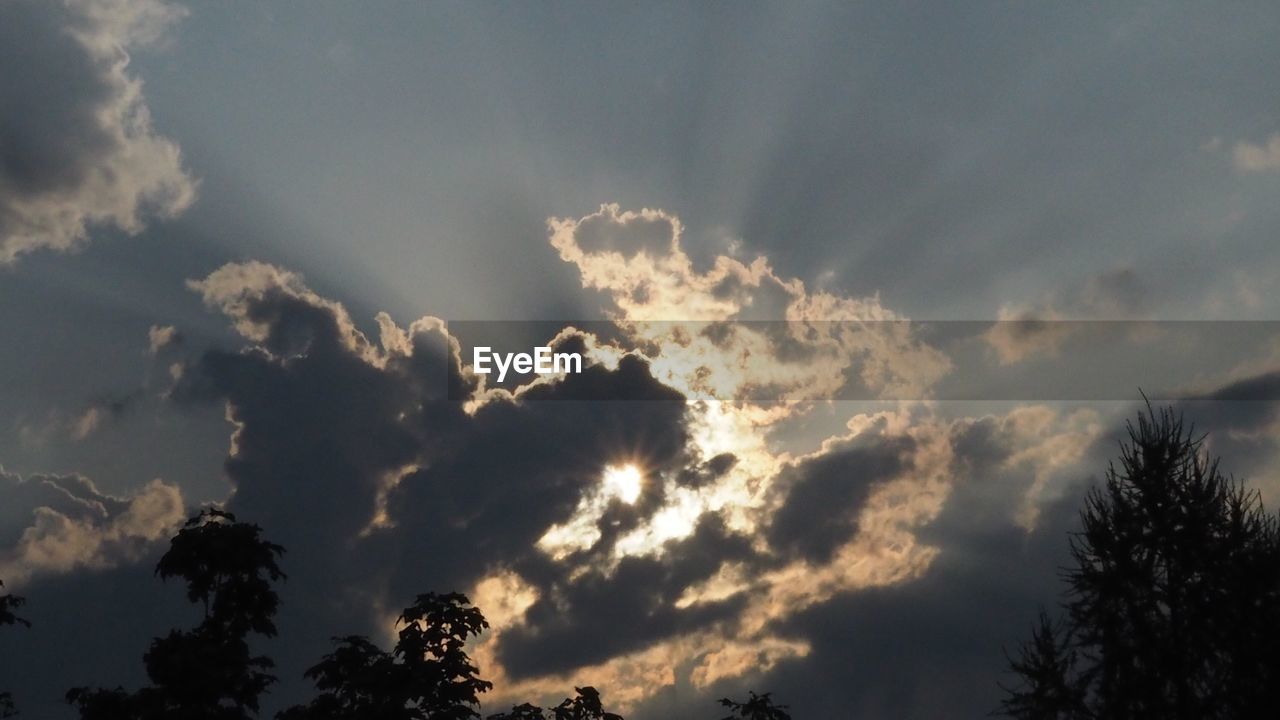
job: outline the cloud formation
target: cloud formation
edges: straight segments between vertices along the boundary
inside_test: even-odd
[[[0,491],[7,500],[0,512],[0,578],[19,586],[39,574],[64,574],[80,568],[101,569],[135,561],[158,542],[166,540],[186,517],[182,495],[177,487],[156,479],[126,497],[116,497],[103,493],[87,478],[76,475],[38,475],[24,478],[0,471]]]
[[[149,328],[148,335],[148,350],[149,354],[154,355],[164,348],[181,343],[182,337],[175,327],[170,325],[153,325]]]
[[[1255,144],[1245,141],[1241,141],[1234,146],[1232,152],[1232,158],[1234,166],[1238,171],[1248,173],[1257,173],[1280,170],[1280,133],[1272,135],[1265,143]]]
[[[682,226],[678,218],[661,210],[624,211],[612,203],[583,218],[554,218],[549,221],[550,241],[563,260],[577,266],[584,288],[604,291],[612,304],[605,312],[623,327],[633,345],[643,348],[659,378],[696,398],[750,405],[754,397],[793,403],[834,398],[848,382],[860,383],[871,397],[922,397],[951,367],[948,357],[917,340],[903,316],[883,306],[877,296],[855,298],[809,288],[799,279],[779,277],[763,255],[748,263],[727,255],[716,256],[707,270],[699,270],[681,245]],[[749,414],[758,423],[785,416],[787,409],[754,407]],[[602,359],[607,348],[595,348]]]
[[[0,106],[12,109],[0,121],[0,265],[15,262],[21,255],[41,249],[69,250],[86,242],[93,227],[114,227],[130,234],[142,231],[148,217],[173,217],[193,202],[197,185],[184,168],[178,144],[155,133],[139,79],[128,72],[129,50],[155,43],[185,11],[162,0],[11,0],[0,5],[0,67],[26,69],[0,74]]]
[[[809,429],[822,394],[855,382],[878,388],[914,382],[925,394],[952,365],[874,298],[851,299],[778,276],[764,259],[714,258],[702,269],[681,251],[679,219],[656,209],[632,214],[608,205],[585,218],[552,220],[550,241],[608,301],[612,330],[561,328],[547,343],[583,351],[584,373],[542,378],[513,389],[491,388],[465,364],[459,341],[439,318],[423,317],[404,326],[381,312],[365,327],[338,301],[318,294],[295,272],[263,262],[230,263],[188,284],[236,333],[232,345],[204,350],[169,341],[176,330],[154,328],[150,336],[181,369],[168,396],[179,404],[220,404],[232,429],[224,470],[231,489],[225,505],[288,548],[280,643],[270,651],[280,667],[282,703],[305,691],[300,672],[328,650],[327,635],[358,632],[385,639],[398,606],[419,591],[464,590],[485,610],[493,626],[470,650],[496,687],[485,705],[553,700],[576,684],[603,687],[611,705],[641,717],[701,714],[672,700],[739,693],[747,685],[773,688],[807,716],[838,716],[848,695],[825,699],[818,687],[855,687],[860,711],[875,717],[904,695],[917,716],[993,707],[1002,641],[1014,642],[1037,605],[1053,596],[1065,535],[1083,489],[1114,446],[1116,418],[1104,410],[1045,404],[1007,405],[973,417],[939,402],[834,404],[835,428]],[[181,498],[157,482],[130,498],[111,498],[76,479],[22,486],[53,495],[21,506],[49,508],[14,526],[4,570],[33,579],[120,562],[181,516]],[[1212,421],[1243,457],[1264,457],[1257,436],[1275,423],[1273,408],[1253,419],[1232,411]],[[1072,303],[1101,308],[1136,282],[1121,271],[1084,284]],[[764,402],[744,388],[769,383],[795,393],[785,402]],[[949,670],[958,673],[942,693],[927,681]],[[701,307],[695,322],[672,314]],[[741,321],[744,317],[790,319],[787,323]],[[830,330],[827,317],[851,331]]]
[[[1122,267],[1093,275],[1081,284],[1068,285],[1046,294],[1035,303],[1028,305],[1003,305],[998,312],[998,320],[983,336],[1002,365],[1010,365],[1036,358],[1057,356],[1066,342],[1089,327],[1088,323],[1076,321],[1136,319],[1145,309],[1147,291],[1140,275],[1130,267]]]
[[[190,362],[173,394],[180,402],[221,401],[234,428],[225,470],[233,488],[229,508],[264,525],[290,551],[286,605],[306,604],[298,635],[318,626],[379,632],[399,600],[427,589],[462,589],[495,606],[492,629],[474,650],[498,686],[494,700],[550,697],[577,682],[605,686],[621,707],[638,707],[662,688],[688,685],[704,693],[810,655],[815,637],[791,628],[800,615],[850,594],[911,583],[926,574],[943,550],[919,535],[941,516],[975,446],[970,436],[926,406],[885,407],[852,415],[841,435],[810,438],[803,453],[777,448],[773,434],[802,419],[825,390],[847,382],[932,384],[950,366],[946,357],[915,339],[909,326],[858,322],[900,318],[873,298],[849,299],[776,276],[763,257],[750,264],[722,256],[703,272],[680,250],[680,220],[659,210],[630,213],[606,205],[587,218],[551,221],[551,243],[582,271],[584,286],[605,290],[617,330],[608,337],[567,328],[552,343],[574,343],[588,359],[583,374],[541,379],[513,391],[489,389],[471,373],[443,322],[427,316],[403,328],[383,312],[376,317],[377,339],[366,336],[342,304],[314,293],[297,273],[260,262],[232,263],[189,285],[239,333],[244,347],[212,350]],[[1056,449],[1089,439],[1076,417],[1046,409],[1009,414],[988,435],[1018,446],[1006,463],[1023,481],[1002,522],[1034,528],[1036,506],[1056,494],[1052,478],[1069,457]],[[794,388],[796,401],[757,403],[742,388],[765,381]],[[324,648],[301,642],[277,660],[300,667]],[[731,323],[755,312],[794,323]],[[725,355],[759,355],[760,363],[715,362]]]

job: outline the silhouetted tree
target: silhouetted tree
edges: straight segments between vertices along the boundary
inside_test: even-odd
[[[1122,443],[1119,466],[1109,466],[1104,485],[1089,492],[1081,516],[1082,529],[1070,539],[1075,567],[1064,573],[1069,586],[1061,628],[1044,619],[1011,665],[1022,685],[1009,691],[1001,710],[1017,718],[1272,718],[1280,707],[1280,535],[1275,518],[1264,511],[1258,494],[1219,472],[1218,461],[1205,458],[1202,440],[1171,411],[1149,409],[1128,426],[1128,440]]]
[[[17,610],[25,604],[25,598],[11,594],[0,595],[0,627],[11,625],[22,625],[30,628],[30,623],[16,614]],[[9,692],[4,691],[0,693],[0,718],[9,718],[17,716],[17,711]],[[0,580],[0,590],[5,586]]]
[[[30,628],[30,623],[16,614],[17,610],[26,604],[25,598],[11,594],[0,595],[0,626],[19,624]],[[4,589],[4,583],[0,580],[0,589]]]
[[[478,678],[478,671],[464,650],[465,641],[489,627],[481,612],[462,594],[423,594],[397,618],[397,625],[402,625],[394,651],[387,653],[360,635],[333,639],[337,649],[305,673],[322,693],[306,706],[296,706],[278,714],[279,720],[467,720],[478,717],[479,695],[491,689],[492,683]]]
[[[67,699],[78,707],[82,720],[241,720],[257,715],[260,697],[276,679],[268,671],[274,666],[269,658],[254,655],[248,646],[248,634],[275,636],[273,619],[279,600],[271,585],[286,577],[275,561],[284,552],[283,548],[262,538],[259,526],[238,522],[233,514],[209,509],[190,519],[172,540],[170,548],[157,565],[156,572],[161,578],[180,577],[187,583],[187,599],[204,606],[204,620],[191,631],[174,630],[164,637],[155,639],[143,660],[152,686],[135,691],[77,688],[68,692]]]
[[[722,720],[791,720],[790,714],[786,712],[788,705],[775,705],[771,698],[771,692],[758,695],[754,692],[749,691],[749,698],[746,702],[740,703],[727,698],[723,698],[719,700],[720,705],[729,709],[731,714]]]
[[[546,720],[545,712],[543,708],[528,703],[524,703],[517,706],[513,706],[510,711],[493,714],[488,717],[488,720]]]
[[[510,712],[490,715],[488,720],[624,720],[621,716],[605,710],[598,690],[590,685],[575,689],[576,697],[567,698],[551,710],[552,714],[549,719],[542,708],[528,703],[513,707]]]
[[[1037,626],[1033,628],[1031,640],[1021,647],[1017,657],[1009,659],[1011,669],[1023,680],[1023,689],[1010,690],[1002,708],[1005,714],[1019,718],[1034,718],[1042,720],[1064,720],[1089,716],[1083,703],[1087,690],[1088,674],[1076,671],[1078,654],[1073,645],[1071,631],[1061,623],[1055,624],[1046,613],[1041,612]]]

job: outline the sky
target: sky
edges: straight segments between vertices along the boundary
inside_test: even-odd
[[[280,669],[264,716],[310,692],[302,674],[339,634],[365,633],[389,647],[395,613],[421,591],[465,591],[493,623],[471,652],[495,687],[483,700],[486,714],[523,700],[554,701],[589,683],[630,720],[713,716],[716,698],[770,690],[800,718],[982,717],[999,704],[1006,656],[1061,591],[1058,573],[1084,492],[1101,477],[1144,391],[1185,411],[1234,475],[1280,503],[1280,242],[1280,61],[1275,3],[942,4],[698,3],[182,3],[175,0],[0,0],[0,581],[26,598],[33,627],[0,637],[0,683],[33,718],[70,717],[61,695],[72,685],[139,686],[148,639],[192,620],[179,590],[155,580],[151,569],[182,520],[210,503],[229,509],[287,548],[279,637],[263,645]],[[472,372],[470,345],[482,336],[581,350],[586,372],[501,386]]]

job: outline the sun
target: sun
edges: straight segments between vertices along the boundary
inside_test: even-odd
[[[615,497],[628,504],[634,504],[641,496],[643,481],[643,474],[635,464],[626,464],[618,466],[606,466],[602,479],[603,490],[606,496]]]

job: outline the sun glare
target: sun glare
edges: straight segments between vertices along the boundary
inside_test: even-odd
[[[605,494],[619,499],[628,504],[634,504],[639,498],[642,491],[642,474],[638,467],[632,464],[606,467],[603,476],[603,485]]]

